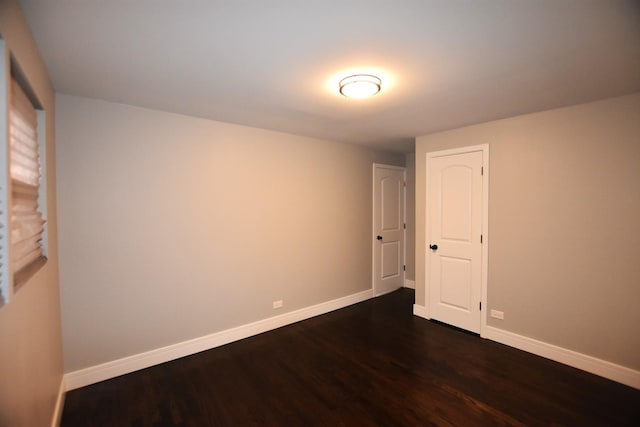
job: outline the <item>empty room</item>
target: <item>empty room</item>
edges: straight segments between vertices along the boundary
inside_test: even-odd
[[[496,426],[640,426],[640,3],[634,0],[488,0],[326,1],[0,0],[0,427],[79,426]]]

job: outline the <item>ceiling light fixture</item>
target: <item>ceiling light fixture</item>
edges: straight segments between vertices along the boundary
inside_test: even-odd
[[[341,94],[350,98],[364,98],[372,96],[378,93],[381,88],[381,79],[375,76],[366,74],[358,74],[356,75],[348,76],[340,81],[339,85]]]

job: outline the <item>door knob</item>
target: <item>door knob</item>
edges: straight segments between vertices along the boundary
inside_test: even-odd
[[[379,235],[376,236],[377,240],[382,241],[383,239],[383,237]]]
[[[434,245],[429,245],[429,248],[434,251],[436,251],[438,249],[438,245],[436,244],[432,244]]]

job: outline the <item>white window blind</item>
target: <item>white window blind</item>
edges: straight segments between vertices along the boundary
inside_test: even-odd
[[[11,86],[11,101],[9,119],[9,164],[11,185],[10,232],[10,252],[11,270],[14,275],[14,282],[17,281],[16,275],[43,257],[42,241],[45,221],[38,205],[38,196],[40,184],[40,168],[39,147],[37,133],[37,114],[33,105],[18,83],[12,79]]]

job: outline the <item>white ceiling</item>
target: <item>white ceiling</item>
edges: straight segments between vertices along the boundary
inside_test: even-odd
[[[306,0],[177,1],[173,0],[25,0],[20,1],[57,91],[291,133],[400,151],[410,151],[415,136],[475,123],[640,91],[640,2],[616,0]],[[337,83],[340,77],[361,70],[377,73],[383,78],[383,91],[369,100],[349,100],[338,94]]]

